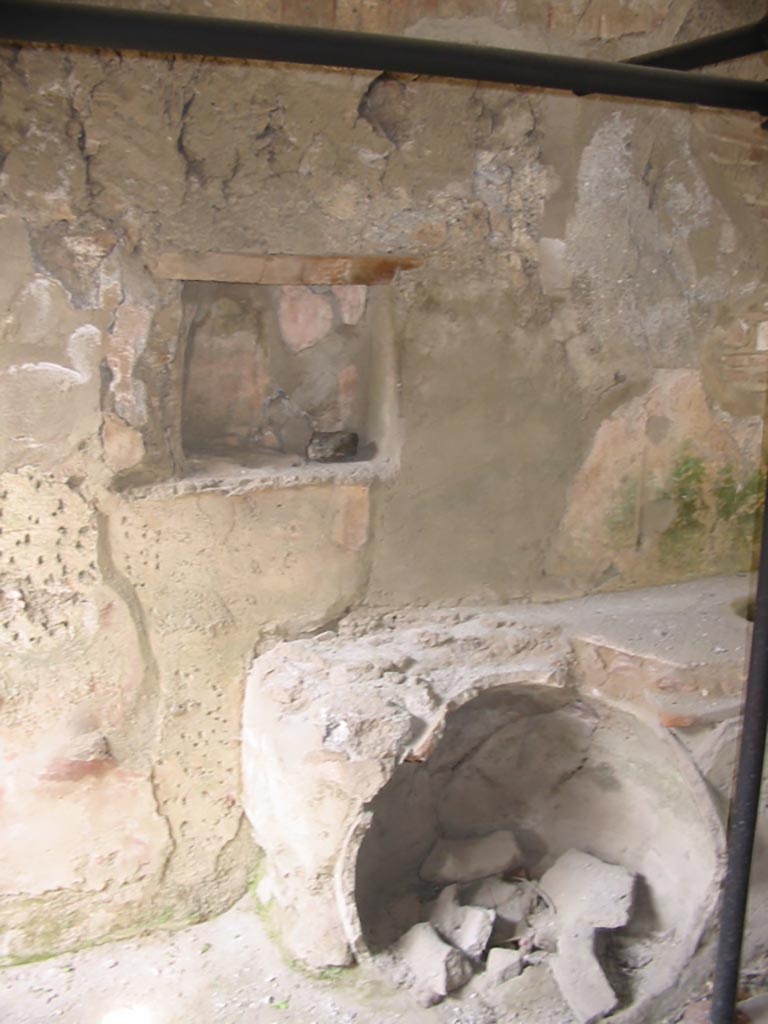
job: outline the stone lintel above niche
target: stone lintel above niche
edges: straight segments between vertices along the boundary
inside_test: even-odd
[[[154,273],[160,278],[173,280],[272,285],[379,285],[391,283],[398,270],[418,269],[424,262],[417,256],[399,254],[339,255],[291,255],[287,254],[165,252],[158,258]]]

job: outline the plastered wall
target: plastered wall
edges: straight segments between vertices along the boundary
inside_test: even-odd
[[[768,287],[765,279],[768,141],[757,117],[364,73],[4,45],[0,75],[0,470],[0,649],[2,653],[0,863],[4,958],[29,957],[151,925],[176,924],[222,909],[243,891],[258,859],[240,807],[239,736],[244,676],[253,655],[273,637],[315,630],[361,602],[391,605],[556,596],[681,579],[747,567],[761,483],[759,451],[768,339]],[[397,357],[386,370],[398,402],[387,429],[398,437],[396,470],[381,480],[199,492],[162,486],[185,475],[182,439],[182,285],[156,273],[164,252],[413,255],[421,262],[382,286]],[[761,4],[682,0],[567,0],[549,5],[529,2],[219,0],[215,13],[618,58],[758,17]],[[209,15],[211,4],[178,1],[134,5]],[[737,72],[764,77],[764,65],[755,58]]]

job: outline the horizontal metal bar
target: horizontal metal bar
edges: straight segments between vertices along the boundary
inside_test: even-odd
[[[204,17],[174,15],[31,0],[0,0],[0,38],[15,41],[269,61],[404,73],[563,90],[584,94],[596,93],[633,98],[768,113],[768,84],[609,62],[545,55],[513,50],[425,40]]]
[[[673,46],[634,57],[625,62],[629,64],[681,70],[689,70],[739,58],[768,50],[768,15],[758,21],[736,29],[726,31],[697,40]]]

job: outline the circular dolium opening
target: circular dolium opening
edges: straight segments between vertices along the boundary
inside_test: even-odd
[[[566,851],[574,848],[633,871],[638,877],[632,914],[628,926],[610,935],[615,986],[624,1003],[672,983],[696,945],[720,866],[709,820],[700,810],[667,740],[630,715],[559,691],[513,686],[488,691],[449,715],[442,738],[426,763],[403,763],[371,803],[371,822],[357,852],[354,894],[363,943],[371,954],[381,953],[426,915],[437,889],[421,880],[419,869],[438,838],[476,838],[501,830],[512,830],[523,852],[527,877],[537,879]]]

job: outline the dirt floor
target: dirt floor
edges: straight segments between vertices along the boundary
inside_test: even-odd
[[[492,1024],[515,1021],[542,1024],[573,1024],[573,1019],[559,998],[544,968],[529,968],[525,985],[517,985],[514,1008],[488,1005],[479,994],[471,992],[428,1009],[419,1007],[408,993],[396,990],[361,969],[329,970],[314,978],[287,964],[247,897],[223,916],[174,934],[158,933],[0,971],[0,1021],[4,1024],[243,1024],[454,1024]]]
[[[521,977],[505,984],[490,1002],[469,985],[459,998],[449,998],[431,1009],[418,1006],[409,993],[395,989],[363,968],[325,970],[314,977],[287,962],[253,907],[252,897],[246,896],[234,908],[217,918],[175,933],[160,932],[0,970],[0,1023],[7,1024],[262,1024],[570,1024],[575,1020],[561,999],[546,966],[529,967]],[[741,1004],[754,1024],[768,1024],[768,996],[762,994]]]

